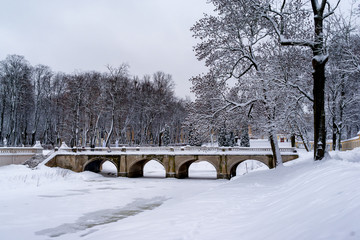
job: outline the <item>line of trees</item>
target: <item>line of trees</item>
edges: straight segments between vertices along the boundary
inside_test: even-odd
[[[152,76],[147,75],[142,78],[130,76],[127,65],[122,65],[118,67],[109,67],[106,73],[94,72],[78,72],[71,74],[55,73],[48,66],[42,65],[32,66],[23,56],[15,55],[10,55],[0,62],[0,142],[11,146],[34,145],[36,140],[41,141],[42,145],[57,146],[64,142],[71,146],[109,146],[114,144],[145,145],[173,144],[181,142],[182,132],[182,122],[186,118],[185,101],[175,97],[173,89],[174,85],[171,75],[156,71]]]

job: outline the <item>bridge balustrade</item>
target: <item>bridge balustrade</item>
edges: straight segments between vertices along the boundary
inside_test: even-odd
[[[40,154],[42,154],[43,148],[41,147],[0,147],[0,166],[3,166],[13,164],[22,164],[35,155]]]
[[[0,154],[14,154],[33,153],[33,154],[42,153],[43,148],[25,147],[0,147]]]
[[[137,151],[146,152],[190,152],[192,151],[209,153],[207,152],[251,152],[253,151],[258,152],[272,152],[271,148],[266,148],[258,147],[254,148],[250,147],[204,147],[186,146],[184,147],[116,147],[108,148],[102,147],[90,148],[86,147],[78,148],[72,148],[74,149],[68,148],[64,149],[60,148],[60,150],[70,151],[74,152],[89,151],[114,152],[112,151],[131,152],[139,152]],[[280,148],[280,152],[296,152],[295,148]]]

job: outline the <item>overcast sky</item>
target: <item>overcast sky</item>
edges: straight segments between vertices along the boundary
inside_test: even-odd
[[[0,0],[0,60],[4,59],[9,54],[23,55],[32,65],[43,64],[50,66],[53,70],[69,73],[76,71],[87,71],[91,70],[106,71],[106,65],[117,66],[127,62],[130,66],[130,74],[141,77],[145,74],[151,74],[157,71],[163,71],[172,75],[176,85],[176,95],[180,97],[190,96],[190,77],[206,72],[204,64],[196,59],[193,48],[196,42],[189,29],[196,21],[202,17],[204,12],[211,13],[213,7],[204,0]],[[343,0],[341,4],[348,7],[351,0]]]
[[[193,49],[196,42],[189,29],[196,21],[202,17],[204,12],[212,12],[212,7],[205,0],[66,0],[1,0],[0,17],[0,59],[2,60],[9,54],[23,55],[32,65],[43,64],[50,66],[53,70],[71,73],[78,70],[83,71],[93,70],[106,71],[106,65],[116,66],[127,62],[130,66],[130,74],[142,77],[145,74],[151,74],[157,71],[163,71],[172,75],[176,85],[176,96],[183,97],[190,95],[190,77],[206,71],[203,63],[197,61]]]

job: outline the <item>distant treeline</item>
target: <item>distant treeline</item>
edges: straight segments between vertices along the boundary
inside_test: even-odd
[[[175,97],[173,90],[174,85],[171,75],[159,72],[141,78],[130,76],[127,65],[122,65],[118,67],[108,67],[108,71],[104,73],[93,71],[68,74],[54,72],[48,66],[42,65],[32,66],[23,56],[15,55],[10,55],[0,62],[0,146],[5,142],[9,146],[34,145],[36,141],[40,141],[44,145],[55,147],[65,142],[70,146],[108,146],[116,144],[143,145],[175,144],[184,141],[184,134],[182,130],[182,125],[186,117],[185,101]]]

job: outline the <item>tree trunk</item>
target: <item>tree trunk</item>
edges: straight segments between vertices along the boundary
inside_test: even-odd
[[[97,116],[96,120],[95,125],[94,127],[91,127],[91,131],[92,131],[90,139],[90,146],[91,148],[95,148],[96,143],[97,135],[99,131],[99,126],[98,128],[100,118],[101,116],[101,111]]]
[[[305,148],[307,152],[311,151],[309,149],[308,141],[306,141],[303,135],[304,134],[300,134],[300,138],[301,138]]]
[[[110,129],[106,140],[106,145],[104,146],[109,147],[110,145],[110,140],[113,133],[114,123],[114,117],[115,119],[114,113],[112,113],[112,117]]]
[[[5,107],[6,101],[5,96],[3,96],[2,101],[2,110],[0,116],[0,140],[2,144],[3,140],[3,136],[4,134],[3,132],[4,128],[3,124],[4,126],[4,121],[5,109],[6,105]]]
[[[332,147],[332,149],[334,152],[337,148],[337,128],[335,120],[335,116],[333,116],[332,121],[332,145],[333,143]]]
[[[277,135],[273,132],[275,131],[271,131],[269,134],[269,138],[271,146],[271,147],[273,154],[274,162],[275,166],[274,167],[282,166],[283,165],[282,158],[280,152],[280,151],[277,140]]]
[[[327,55],[324,48],[323,29],[323,9],[314,9],[315,38],[315,43],[313,47],[313,56],[312,65],[314,70],[313,75],[313,83],[314,81],[313,89],[314,103],[313,101],[314,121],[314,160],[320,160],[324,158],[326,150],[326,136],[325,113],[325,97],[324,93],[325,85],[325,65],[328,59]],[[318,6],[312,6],[315,8]]]
[[[73,135],[73,146],[71,147],[75,147],[78,146],[79,142],[79,131],[80,115],[81,97],[81,93],[80,91],[77,95],[77,99],[76,100],[74,112],[75,114],[74,124]]]
[[[295,135],[293,135],[295,134],[291,135],[291,147],[294,147],[292,148],[296,147],[295,141],[296,139],[295,140]]]
[[[344,104],[345,92],[344,79],[342,79],[341,88],[340,98],[339,105],[339,115],[338,132],[338,137],[337,148],[336,150],[340,151],[341,149],[341,140],[342,136],[343,122],[343,115],[345,106]]]
[[[111,125],[106,141],[106,147],[109,147],[110,145],[110,140],[114,130],[115,114],[115,99],[113,95],[111,93],[110,95],[112,99],[112,108],[111,112],[112,116],[111,121]]]
[[[162,130],[159,134],[158,143],[159,146],[163,145],[162,144],[162,137],[163,133]]]
[[[36,140],[36,132],[34,129],[31,134],[31,146],[33,146],[35,144]]]
[[[314,86],[313,90],[314,100],[313,110],[314,110],[314,160],[320,160],[324,157],[326,150],[326,132],[325,117],[324,98],[325,76],[325,63],[319,63],[315,60],[314,68],[315,72],[313,74]]]

